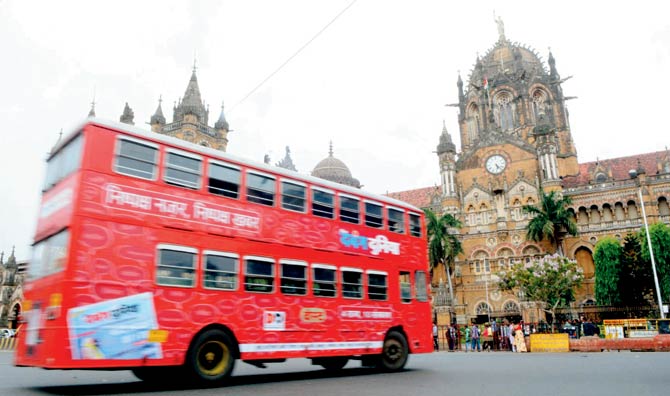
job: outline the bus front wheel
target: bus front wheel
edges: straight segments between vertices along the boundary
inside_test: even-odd
[[[187,366],[195,380],[200,383],[216,385],[221,384],[231,373],[233,369],[235,361],[234,352],[234,344],[228,334],[218,329],[213,329],[204,332],[197,337],[189,350],[187,357]]]
[[[380,368],[385,371],[397,371],[402,369],[405,365],[408,359],[409,350],[407,341],[405,337],[402,333],[395,331],[391,331],[387,335],[384,341],[383,346],[382,353],[380,357]]]

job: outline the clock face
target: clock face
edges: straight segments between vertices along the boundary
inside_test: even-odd
[[[500,174],[505,170],[506,166],[506,161],[504,157],[500,155],[496,154],[488,158],[485,165],[487,171],[493,174]]]

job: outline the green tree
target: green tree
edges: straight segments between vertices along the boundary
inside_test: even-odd
[[[456,256],[463,251],[462,246],[455,233],[448,232],[452,229],[461,227],[460,221],[450,214],[446,214],[439,216],[429,209],[425,209],[427,224],[427,230],[429,257],[431,276],[432,277],[434,269],[441,263],[445,265],[448,281],[450,296],[453,303],[453,293],[451,277]]]
[[[621,303],[620,286],[621,267],[620,263],[623,251],[619,241],[611,237],[607,237],[602,239],[596,244],[593,257],[595,265],[596,276],[595,287],[595,298],[599,305],[617,305]]]
[[[670,229],[665,223],[657,223],[649,226],[649,234],[651,238],[657,273],[663,301],[666,302],[670,300]],[[645,229],[643,227],[639,234],[642,256],[646,261],[650,261],[650,257]]]
[[[655,301],[653,277],[650,261],[645,261],[641,255],[641,243],[638,235],[628,234],[624,239],[621,260],[621,274],[619,284],[619,288],[621,295],[623,305],[631,307],[649,304],[650,301]],[[646,240],[641,241],[646,244]]]
[[[555,191],[551,191],[547,194],[541,190],[540,201],[537,205],[524,205],[522,210],[532,216],[527,226],[527,239],[539,242],[546,238],[551,242],[558,254],[563,255],[562,242],[566,234],[576,235],[578,231],[577,226],[572,215],[567,209],[572,202],[570,197],[562,196]]]
[[[583,271],[576,262],[558,254],[554,254],[526,263],[518,263],[508,270],[498,272],[499,279],[498,286],[502,291],[521,291],[529,301],[542,303],[545,311],[551,314],[552,322],[555,317],[555,310],[561,306],[567,306],[573,298],[574,289],[580,286],[584,278]]]

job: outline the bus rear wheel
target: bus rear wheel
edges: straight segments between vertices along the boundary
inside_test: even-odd
[[[234,344],[228,334],[218,329],[213,329],[204,332],[197,337],[189,350],[186,361],[186,364],[194,380],[199,383],[209,385],[220,385],[231,373],[235,364]]]
[[[384,341],[379,363],[380,363],[380,368],[385,371],[399,371],[404,367],[408,359],[409,352],[407,340],[402,333],[395,331],[390,331],[387,335]]]

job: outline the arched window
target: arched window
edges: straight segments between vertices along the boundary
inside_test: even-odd
[[[628,213],[628,218],[631,220],[638,219],[639,217],[635,201],[630,200],[627,205]]]
[[[575,252],[575,258],[578,265],[582,268],[585,279],[592,279],[595,273],[595,268],[592,253],[588,248],[584,247],[579,247]]]
[[[614,213],[614,217],[617,221],[621,221],[625,220],[625,213],[622,202],[616,202],[615,205]]]
[[[484,251],[479,251],[474,254],[473,258],[474,258],[472,271],[476,274],[489,273],[490,271],[490,264],[488,254]]]
[[[519,306],[515,301],[512,300],[506,301],[503,306],[503,311],[506,313],[519,313],[521,312]]]
[[[484,315],[488,314],[492,312],[491,307],[485,302],[480,302],[475,308],[475,314],[478,315]]]
[[[498,124],[502,131],[509,131],[513,130],[515,121],[514,114],[514,107],[512,101],[512,95],[508,92],[501,92],[496,96],[495,101],[495,107],[494,114],[496,117]]]
[[[603,206],[603,210],[602,221],[605,222],[612,222],[613,220],[613,215],[612,211],[611,206],[610,204],[604,204]]]
[[[497,254],[498,258],[498,270],[501,270],[510,268],[512,264],[511,262],[511,258],[513,255],[513,251],[509,248],[503,248],[499,250]]]
[[[668,200],[664,197],[660,197],[658,200],[658,211],[660,216],[670,216],[670,208],[668,204]]]
[[[601,220],[600,212],[599,211],[597,206],[596,205],[592,205],[590,209],[590,215],[591,213],[590,219],[592,224],[599,224]]]
[[[595,182],[598,183],[602,183],[606,182],[607,178],[607,177],[604,173],[600,172],[596,174],[595,178]]]

